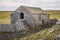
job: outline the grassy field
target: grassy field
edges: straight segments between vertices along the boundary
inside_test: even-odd
[[[50,18],[55,18],[60,19],[60,13],[49,12],[50,16]]]
[[[56,18],[60,20],[60,14],[52,13],[54,14],[49,14],[51,15],[50,18]]]
[[[56,11],[50,10],[52,11],[49,10],[45,12],[49,13],[47,14],[50,14],[50,18],[56,18],[60,20],[60,11],[58,10],[59,11],[54,10]]]
[[[10,24],[10,20],[11,22],[10,17],[11,12],[7,11],[0,11],[0,24]]]

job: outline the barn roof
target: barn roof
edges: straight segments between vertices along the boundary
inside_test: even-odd
[[[29,11],[33,13],[41,13],[42,11],[42,9],[37,7],[33,7],[25,6],[20,6],[23,7]]]

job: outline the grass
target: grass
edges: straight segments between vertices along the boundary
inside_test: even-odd
[[[0,24],[10,24],[10,20],[11,22],[10,17],[11,12],[7,11],[0,11]]]
[[[55,18],[60,19],[60,12],[50,12],[52,11],[46,13],[50,14],[50,18]]]
[[[52,29],[48,28],[47,30],[47,28],[41,31],[30,35],[26,37],[19,39],[22,40],[55,40],[57,35],[60,35],[60,26],[56,26],[56,25],[52,27],[54,30],[54,31],[47,35],[47,33]]]

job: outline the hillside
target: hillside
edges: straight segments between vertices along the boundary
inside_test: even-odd
[[[60,34],[60,26],[54,25],[56,26],[54,26],[51,28],[47,28],[43,30],[36,33],[30,35],[26,37],[19,39],[22,40],[56,40],[56,36]]]

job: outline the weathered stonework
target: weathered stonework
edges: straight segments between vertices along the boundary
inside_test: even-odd
[[[0,31],[5,32],[3,31],[10,32],[14,32],[15,30],[15,26],[14,25],[6,24],[0,24]]]

